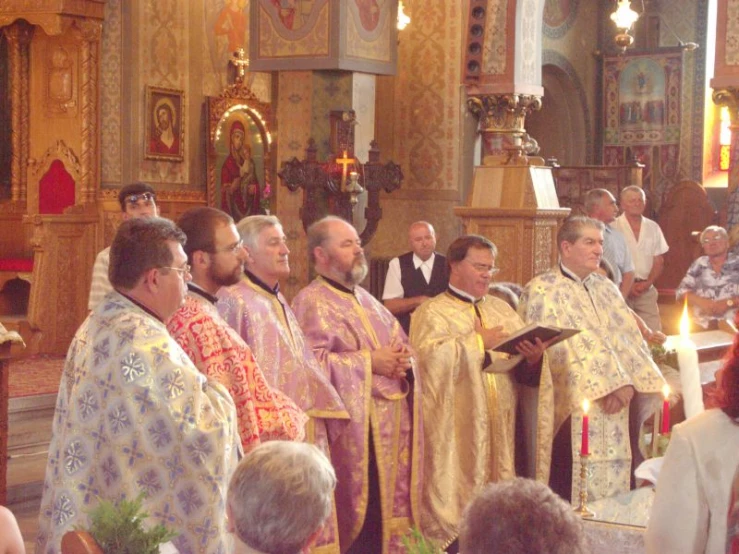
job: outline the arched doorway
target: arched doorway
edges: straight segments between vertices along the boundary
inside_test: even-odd
[[[589,138],[589,118],[581,86],[564,70],[554,64],[545,64],[542,68],[542,84],[544,91],[541,110],[529,114],[526,119],[526,131],[539,142],[541,156],[545,158],[555,157],[561,165],[584,165],[592,162],[592,142]]]

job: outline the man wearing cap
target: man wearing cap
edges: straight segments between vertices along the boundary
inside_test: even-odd
[[[158,208],[156,204],[156,195],[153,188],[145,183],[135,183],[124,186],[120,191],[118,197],[124,221],[134,218],[154,217],[158,216]],[[110,247],[107,247],[97,255],[93,268],[92,279],[88,304],[88,308],[91,312],[108,292],[114,290],[110,283],[108,275],[110,251]]]

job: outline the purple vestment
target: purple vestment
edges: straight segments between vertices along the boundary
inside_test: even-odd
[[[368,500],[369,435],[371,431],[378,470],[382,525],[382,554],[405,553],[400,539],[417,520],[418,508],[418,488],[411,485],[421,483],[420,467],[422,434],[419,403],[412,400],[420,394],[418,375],[413,390],[406,379],[393,379],[372,373],[370,351],[395,343],[408,346],[408,339],[395,318],[381,303],[359,286],[352,292],[341,290],[320,276],[299,293],[293,303],[293,309],[307,341],[321,365],[328,370],[332,382],[342,399],[351,417],[349,424],[338,436],[332,432],[333,421],[328,422],[332,462],[338,477],[336,499],[342,551],[346,551],[356,539],[364,523]]]

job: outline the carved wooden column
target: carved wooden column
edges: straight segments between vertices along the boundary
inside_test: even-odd
[[[475,95],[470,97],[467,102],[468,109],[479,118],[479,131],[482,136],[482,149],[483,159],[487,156],[494,156],[508,153],[512,158],[519,159],[522,152],[527,149],[527,145],[530,140],[524,126],[526,116],[530,113],[541,108],[541,96],[529,94],[511,94],[497,94]]]
[[[98,97],[99,93],[98,77],[100,73],[99,61],[100,57],[100,44],[102,36],[102,22],[93,20],[82,20],[78,22],[79,32],[78,36],[81,43],[81,126],[82,132],[81,139],[80,160],[82,167],[79,204],[95,203],[98,177],[100,173],[99,162],[99,127],[98,123],[99,105]]]
[[[11,202],[25,204],[27,195],[27,183],[26,170],[28,158],[29,108],[29,89],[28,85],[29,63],[29,45],[35,28],[24,21],[19,21],[1,30],[7,38],[9,49],[9,60],[11,111]]]

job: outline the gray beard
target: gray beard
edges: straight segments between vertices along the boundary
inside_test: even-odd
[[[354,265],[350,271],[346,272],[345,277],[346,282],[351,284],[351,285],[355,286],[362,282],[367,275],[368,271],[368,266],[366,260],[362,260],[360,264]]]

